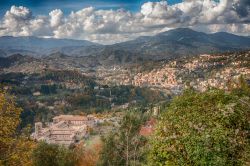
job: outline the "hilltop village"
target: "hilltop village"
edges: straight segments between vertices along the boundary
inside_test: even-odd
[[[108,86],[131,85],[137,87],[147,87],[164,90],[171,94],[171,93],[176,94],[188,86],[190,86],[198,90],[203,91],[209,87],[216,87],[222,89],[226,89],[230,81],[234,81],[241,75],[249,79],[249,61],[250,51],[242,51],[244,52],[239,52],[215,54],[202,54],[198,56],[184,57],[181,59],[176,59],[164,62],[165,61],[153,62],[146,64],[130,64],[122,65],[100,66],[87,69],[86,67],[80,67],[79,64],[78,59],[73,59],[57,56],[53,59],[46,59],[42,60],[26,58],[28,62],[22,63],[19,62],[8,68],[3,68],[1,73],[21,73],[27,75],[22,82],[24,87],[31,78],[29,77],[35,74],[45,75],[46,73],[50,72],[49,76],[46,76],[47,80],[43,83],[52,85],[59,83],[56,81],[61,80],[60,84],[67,89],[83,89],[89,86],[85,84],[87,83],[95,84],[96,89],[100,89],[107,84]],[[54,73],[58,73],[62,76],[66,76],[66,79],[62,80],[61,76],[56,76],[58,80],[53,80]],[[72,61],[76,60],[77,62],[75,65]],[[39,93],[35,93],[37,96]]]
[[[104,75],[100,75],[105,83],[128,85],[132,85],[142,87],[147,87],[163,89],[168,90],[175,94],[181,92],[181,90],[189,86],[194,88],[200,91],[204,91],[210,87],[214,87],[227,90],[230,82],[234,86],[235,86],[234,82],[242,75],[243,77],[250,78],[250,51],[242,52],[231,54],[226,53],[222,54],[211,55],[207,54],[203,54],[197,57],[182,59],[184,60],[176,60],[168,62],[150,71],[146,71],[130,73],[128,69],[122,69],[118,67],[111,70],[109,70],[109,74]]]

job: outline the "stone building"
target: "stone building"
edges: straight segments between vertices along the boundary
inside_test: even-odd
[[[61,115],[53,118],[53,122],[48,125],[47,127],[43,128],[42,123],[40,122],[35,123],[35,132],[31,134],[33,138],[38,141],[44,141],[50,144],[58,144],[66,146],[77,143],[78,142],[82,139],[87,136],[88,132],[88,127],[93,127],[96,123],[96,119],[92,116],[83,116],[65,115]]]

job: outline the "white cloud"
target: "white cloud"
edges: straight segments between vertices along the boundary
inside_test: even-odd
[[[50,18],[51,16],[50,23],[51,27],[58,27],[62,22],[63,17],[63,13],[60,9],[56,9],[52,11],[49,13]]]
[[[176,16],[178,16],[182,14],[180,10],[179,9],[168,5],[167,2],[168,1],[163,1],[159,2],[148,2],[142,5],[141,9],[141,13],[146,17],[156,18],[160,18],[164,19],[169,18]]]
[[[11,11],[7,11],[5,17],[14,17],[18,19],[25,19],[23,20],[31,18],[32,14],[30,10],[28,8],[21,6],[20,7],[12,6],[10,10]]]
[[[44,16],[40,16],[34,17],[29,9],[25,7],[19,6],[21,7],[12,6],[10,10],[6,12],[3,18],[0,23],[0,26],[2,30],[0,30],[0,35],[7,35],[20,36],[41,35],[45,35],[49,32],[46,27],[48,27],[46,19],[48,19]],[[44,33],[39,33],[42,32]]]
[[[75,12],[71,12],[71,14],[66,16],[59,8],[52,11],[47,15],[39,16],[33,16],[31,11],[25,7],[19,7],[13,6],[6,13],[0,22],[0,35],[26,36],[30,35],[41,36],[49,36],[59,38],[64,38],[85,39],[102,43],[112,43],[124,41],[132,39],[142,35],[152,35],[165,30],[168,29],[180,27],[189,27],[198,30],[209,32],[225,31],[245,35],[249,35],[250,31],[249,27],[250,19],[250,14],[249,10],[250,4],[247,0],[221,0],[218,2],[211,0],[184,0],[183,2],[173,5],[168,5],[167,1],[153,2],[148,2],[142,5],[140,12],[134,13],[122,9],[116,10],[97,10],[91,6]]]
[[[211,33],[220,32],[229,32],[240,35],[244,35],[248,34],[249,36],[250,28],[250,24],[212,24],[208,25],[203,25],[197,26],[193,29],[200,31],[207,32],[213,32]]]
[[[202,5],[202,11],[200,15],[201,15],[199,19],[200,22],[205,23],[209,23],[215,21],[217,17],[223,14],[223,13],[226,9],[228,4],[228,0],[220,0],[220,3],[217,4],[213,1],[211,1],[205,0]]]

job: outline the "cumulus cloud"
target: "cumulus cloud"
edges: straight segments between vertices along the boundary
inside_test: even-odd
[[[10,10],[6,12],[6,13],[4,16],[2,26],[3,27],[5,28],[5,31],[15,34],[25,35],[29,35],[28,28],[27,29],[27,24],[29,24],[29,20],[33,19],[32,18],[32,14],[31,11],[27,8],[20,6],[22,7],[18,7],[12,6]]]
[[[25,7],[19,6],[21,7],[12,6],[10,10],[6,12],[3,18],[0,23],[0,35],[5,35],[22,36],[39,35],[39,31],[46,33],[47,25],[46,17],[44,16],[40,16],[34,17],[29,9]]]
[[[153,2],[149,2],[142,5],[141,9],[141,13],[146,17],[156,18],[160,18],[164,19],[176,17],[177,19],[182,13],[182,12],[179,8],[170,6],[168,5],[167,1],[162,1],[160,2],[155,3]]]
[[[75,12],[72,11],[70,15],[66,15],[59,9],[52,10],[48,15],[38,16],[34,16],[28,8],[20,6],[21,7],[12,6],[11,9],[6,12],[0,23],[0,35],[27,36],[31,35],[38,36],[49,36],[57,38],[62,38],[85,39],[102,43],[114,43],[133,39],[142,35],[153,35],[168,29],[182,27],[189,27],[201,31],[210,32],[225,31],[245,35],[249,35],[250,31],[249,25],[250,21],[250,0],[221,0],[217,2],[213,0],[184,0],[183,2],[173,5],[169,5],[167,1],[153,2],[147,2],[141,6],[141,10],[135,13],[122,9],[116,10],[98,10],[92,7],[85,8]]]
[[[52,11],[49,13],[50,18],[51,16],[50,23],[51,27],[58,27],[62,22],[63,17],[63,13],[60,9],[56,9]]]

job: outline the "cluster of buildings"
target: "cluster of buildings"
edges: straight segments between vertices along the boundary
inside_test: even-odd
[[[237,84],[232,84],[232,82],[236,82],[240,75],[242,75],[247,78],[250,78],[250,68],[245,65],[247,61],[242,60],[242,57],[246,58],[247,55],[209,55],[205,54],[182,63],[178,63],[175,61],[169,63],[159,69],[155,69],[149,72],[141,73],[137,74],[132,81],[132,85],[137,86],[142,86],[157,87],[167,89],[177,93],[181,91],[184,87],[190,86],[198,90],[203,91],[207,90],[210,87],[216,87],[216,88],[228,90],[229,82],[234,88]],[[188,86],[185,82],[188,77],[190,81]],[[206,72],[210,73],[207,77]],[[210,70],[214,72],[209,72]]]
[[[70,115],[61,115],[53,118],[53,122],[48,124],[44,129],[43,126],[41,122],[39,122],[35,123],[35,132],[31,135],[33,139],[34,139],[38,141],[45,141],[46,143],[53,144],[58,144],[66,146],[77,143],[78,142],[84,138],[88,136],[88,129],[94,127],[98,121],[99,120],[95,117],[90,115],[91,116],[82,116],[76,115],[78,116]]]
[[[224,65],[224,62],[219,61],[219,62],[214,61],[214,62],[212,61],[220,58],[223,58],[223,56],[219,55],[215,56],[214,54],[213,56],[208,54],[202,54],[204,55],[200,55],[199,57],[194,59],[194,60],[187,62],[183,65],[184,68],[190,71],[192,71],[199,68],[206,68],[219,65]]]
[[[99,67],[96,71],[96,76],[99,78],[101,78],[101,83],[104,84],[124,85],[131,85],[132,77],[132,75],[130,71],[126,69],[119,66],[112,66],[114,67],[107,68],[103,67]]]
[[[173,89],[178,87],[182,82],[182,80],[181,79],[177,79],[176,72],[177,72],[176,68],[172,68],[168,65],[163,66],[165,67],[156,70],[156,69],[153,70],[147,73],[138,73],[134,78],[132,81],[132,85],[137,86],[146,86],[159,87],[169,89]]]
[[[250,52],[238,53],[229,53],[213,55],[205,54],[201,55],[198,57],[188,58],[184,60],[176,61],[172,61],[164,65],[160,68],[149,71],[139,72],[139,73],[134,70],[130,70],[125,68],[115,66],[108,68],[101,68],[97,70],[97,77],[103,79],[104,84],[125,85],[130,85],[142,87],[148,87],[164,89],[172,92],[176,94],[177,93],[181,92],[182,89],[188,86],[191,86],[197,90],[204,91],[210,87],[214,87],[227,90],[228,84],[231,80],[235,80],[241,75],[245,76],[246,78],[250,78],[250,74],[248,65],[249,63],[248,58],[250,53]]]
[[[242,75],[248,78],[250,78],[250,69],[248,68],[238,68],[236,69],[229,67],[221,71],[216,73],[213,77],[209,78],[206,80],[196,79],[196,80],[191,82],[190,85],[196,89],[201,90],[199,91],[204,91],[209,87],[215,87],[215,88],[228,90],[229,86],[229,84],[234,87],[236,87],[236,84],[234,83],[237,83],[239,77]]]

